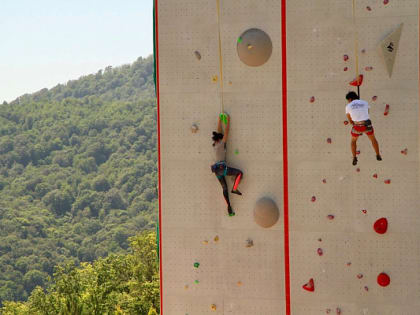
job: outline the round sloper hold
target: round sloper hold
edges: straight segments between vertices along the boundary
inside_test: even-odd
[[[264,228],[269,228],[276,224],[280,216],[280,212],[278,207],[275,202],[271,198],[264,197],[257,201],[254,210],[254,219],[256,223],[260,226]]]
[[[272,42],[268,34],[259,29],[253,28],[244,32],[239,38],[240,40],[237,41],[237,50],[240,60],[244,63],[249,66],[255,67],[260,66],[264,64],[268,61],[271,56],[273,47],[272,46]]]
[[[380,273],[377,278],[377,281],[380,286],[385,287],[389,285],[390,283],[390,277],[385,273]]]
[[[387,231],[388,226],[388,222],[386,218],[380,218],[375,222],[373,227],[375,231],[379,234],[385,234]]]

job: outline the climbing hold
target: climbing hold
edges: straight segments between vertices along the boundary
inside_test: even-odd
[[[315,202],[316,201],[316,197],[314,196],[311,197],[311,202]]]
[[[363,48],[361,51],[362,54],[365,54],[366,53],[366,49]]]
[[[352,263],[351,262],[347,262],[346,264],[349,268],[350,267]]]
[[[326,310],[326,314],[330,314],[331,313],[331,309],[327,308]]]
[[[228,84],[231,85],[234,83],[231,81],[229,81]]]
[[[364,286],[365,291],[369,291],[369,290],[368,286]]]
[[[368,6],[365,8],[369,11],[372,11],[372,8],[369,6]]]
[[[314,292],[315,290],[314,280],[311,278],[307,283],[302,286],[303,289],[310,292]]]
[[[389,114],[390,106],[389,104],[386,104],[384,112],[384,116],[387,116]]]
[[[214,311],[218,310],[217,309],[216,305],[214,304],[211,305],[211,310]]]
[[[263,31],[259,29],[254,28],[246,31],[238,38],[241,39],[237,41],[237,52],[240,59],[244,63],[249,66],[254,66],[252,67],[260,66],[264,64],[268,61],[271,56],[273,47],[272,46],[272,42],[268,34]]]
[[[328,180],[324,179],[322,181],[324,184],[328,182],[326,181]]]
[[[391,179],[388,179],[383,182],[386,184],[391,184]]]
[[[195,280],[195,282],[194,280],[195,284],[199,284],[199,280]]]
[[[331,215],[327,215],[328,220],[332,220],[336,217],[334,215],[330,214]]]
[[[406,148],[400,152],[402,153],[400,154],[407,155],[408,153],[408,149]]]
[[[344,125],[348,125],[350,123],[347,121],[348,120],[344,121]]]
[[[362,213],[367,214],[367,210],[366,209],[362,209]]]
[[[352,86],[360,86],[362,85],[364,76],[361,73],[359,76],[349,83]]]
[[[318,241],[321,242],[322,242],[322,238],[318,238]]]
[[[209,244],[208,240],[205,240],[201,243],[204,245],[208,245]]]
[[[236,154],[234,155],[238,155],[239,154],[239,150],[237,149],[235,149],[234,153]]]
[[[327,143],[330,144],[332,143],[332,139],[331,138],[327,138]]]
[[[372,101],[376,101],[378,97],[377,96],[373,96],[372,99]]]
[[[383,0],[384,5],[387,5],[389,2],[389,0]]]
[[[393,70],[398,49],[403,26],[403,22],[399,27],[388,35],[379,45],[380,50],[382,53],[389,76],[390,77],[392,76]]]
[[[199,51],[195,51],[194,54],[197,59],[197,60],[201,60],[201,55]]]
[[[349,60],[349,56],[345,54],[343,57],[343,59],[344,61],[348,61]]]
[[[225,113],[221,113],[220,116],[221,121],[225,124],[227,124],[227,115]]]
[[[249,248],[254,246],[253,240],[251,239],[247,239],[246,243],[247,241],[246,247]]]
[[[385,273],[380,273],[377,278],[377,282],[380,286],[385,287],[389,285],[390,283],[390,277]]]
[[[315,97],[313,96],[311,96],[310,101],[309,99],[310,103],[314,103],[315,101]]]
[[[280,212],[278,207],[276,203],[271,199],[267,197],[264,197],[257,201],[254,210],[254,219],[257,224],[263,228],[267,228],[271,227],[276,224],[280,216]]]
[[[195,262],[194,265],[195,268],[199,268],[200,264],[199,262]]]
[[[356,155],[360,155],[361,151],[359,150],[357,150],[356,153]]]
[[[348,71],[348,67],[344,67],[343,71],[344,69],[344,71]]]
[[[373,174],[373,178],[377,179],[378,178],[378,174],[374,173],[376,174]]]
[[[363,274],[359,273],[357,276],[358,279],[362,279],[363,278]]]
[[[214,83],[218,82],[218,76],[216,75],[215,74],[212,78],[212,80]]]
[[[197,133],[199,128],[198,127],[196,124],[193,124],[191,127],[191,132],[193,133]]]
[[[387,231],[388,226],[388,222],[386,218],[380,218],[374,223],[373,227],[375,231],[379,234],[385,234]]]
[[[319,256],[323,256],[323,251],[320,247],[319,249],[318,247],[317,252]]]
[[[341,315],[341,310],[338,306],[336,309],[336,313],[337,315]]]
[[[356,168],[356,172],[360,172],[361,171],[360,168]]]
[[[373,69],[373,67],[371,66],[366,66],[365,69],[367,71],[372,71]]]
[[[218,242],[219,240],[219,236],[215,236],[214,238],[214,242]]]
[[[240,281],[238,281],[237,284],[238,286],[242,286],[242,282]]]

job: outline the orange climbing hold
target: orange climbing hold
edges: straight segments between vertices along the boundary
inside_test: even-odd
[[[390,283],[390,277],[385,273],[380,273],[377,278],[377,281],[380,286],[385,287],[389,285]]]
[[[387,231],[388,226],[388,222],[386,218],[380,218],[375,222],[373,227],[375,231],[379,234],[385,234]]]
[[[364,78],[362,74],[357,77],[359,78],[356,78],[348,84],[350,84],[352,86],[361,86],[363,82],[363,78]]]
[[[390,106],[389,104],[386,104],[384,114],[384,116],[387,116],[389,114]]]
[[[303,289],[310,292],[314,292],[315,291],[315,287],[313,278],[311,278],[307,283],[302,286]]]

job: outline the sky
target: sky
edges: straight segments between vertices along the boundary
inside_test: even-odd
[[[97,71],[110,65],[115,66],[134,62],[140,56],[146,57],[153,53],[153,0],[147,0],[22,0],[0,0],[0,104],[4,101],[10,102],[22,94],[35,92],[43,88],[50,88],[56,85]]]

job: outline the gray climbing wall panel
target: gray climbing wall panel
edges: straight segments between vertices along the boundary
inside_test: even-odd
[[[419,196],[418,0],[392,0],[387,4],[375,0],[356,0],[356,19],[359,36],[360,71],[365,77],[360,93],[371,105],[371,116],[384,160],[378,163],[365,135],[359,141],[359,166],[351,166],[350,142],[350,126],[344,125],[345,93],[351,88],[348,84],[355,76],[354,28],[352,24],[352,0],[290,0],[286,2],[287,30],[287,73],[289,176],[290,289],[292,314],[324,314],[329,308],[334,315],[338,306],[344,314],[417,314],[420,306]],[[158,18],[161,179],[162,314],[200,315],[205,314],[271,315],[286,314],[284,237],[283,178],[281,0],[221,0],[221,29],[225,110],[232,116],[232,127],[228,147],[228,163],[245,171],[240,188],[244,196],[230,195],[237,216],[228,218],[220,185],[209,169],[212,162],[211,132],[216,129],[220,105],[217,1],[213,0],[158,0]],[[261,29],[270,36],[273,47],[271,58],[260,67],[247,67],[237,56],[237,38],[250,28]],[[255,203],[264,196],[273,199],[280,209],[280,221],[266,230],[255,223],[253,217]],[[404,23],[391,79],[377,48],[381,41],[402,23]],[[383,235],[376,234],[371,226],[381,216],[389,220],[389,231]],[[384,271],[391,276],[391,285],[383,289],[376,282],[376,276]],[[301,288],[312,277],[315,282],[315,292],[307,292]],[[384,115],[385,105],[390,104],[389,115]],[[198,133],[190,132],[193,125],[198,126]],[[247,247],[247,239],[253,240],[253,247]],[[324,250],[322,257],[317,254],[317,248]],[[400,154],[406,147],[408,154]],[[391,184],[383,183],[391,178]]]

